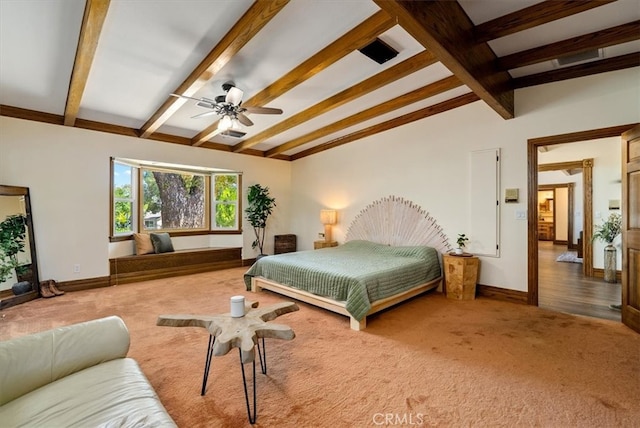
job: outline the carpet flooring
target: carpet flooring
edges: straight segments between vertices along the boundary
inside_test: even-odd
[[[556,261],[559,262],[579,263],[583,263],[583,259],[577,257],[577,252],[575,251],[566,251],[568,252],[564,252],[557,257]]]
[[[640,420],[640,336],[620,323],[553,312],[539,308],[481,298],[471,301],[452,301],[436,292],[416,298],[371,317],[366,331],[350,331],[347,318],[299,302],[300,310],[277,318],[277,322],[291,326],[297,335],[292,341],[267,340],[268,375],[257,374],[258,408],[256,427],[361,427],[390,426],[507,427],[637,427]],[[74,292],[49,299],[41,299],[0,311],[0,340],[112,314],[122,316],[132,335],[129,355],[139,362],[171,416],[180,427],[250,427],[247,417],[237,352],[214,358],[205,397],[200,392],[208,335],[204,329],[193,327],[156,327],[157,315],[182,313],[211,314],[229,311],[229,296],[240,294],[266,305],[288,299],[269,292],[254,294],[245,291],[242,279],[243,268]]]

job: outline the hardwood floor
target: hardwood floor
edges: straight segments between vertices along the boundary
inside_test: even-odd
[[[610,309],[609,304],[621,304],[621,283],[612,284],[607,283],[601,278],[593,278],[583,277],[581,263],[556,262],[556,258],[568,249],[563,245],[555,245],[550,241],[539,241],[539,307],[567,313],[582,315],[612,320],[621,321],[621,313]]]

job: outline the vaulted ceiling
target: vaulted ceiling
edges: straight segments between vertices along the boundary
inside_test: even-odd
[[[506,121],[514,116],[514,89],[640,66],[640,0],[561,1],[515,0],[402,1],[392,0],[154,0],[0,0],[0,115],[119,134],[189,146],[289,160],[298,159],[474,102],[484,102]],[[243,93],[241,107],[267,107],[283,109],[282,115],[246,113],[253,126],[241,126],[241,138],[221,134],[216,114],[196,117],[209,110],[191,99],[171,95],[211,99],[224,94],[223,83],[232,81]],[[378,38],[398,53],[382,65],[358,51]]]

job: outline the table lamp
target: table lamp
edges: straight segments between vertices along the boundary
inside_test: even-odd
[[[329,243],[332,241],[331,230],[332,225],[336,224],[337,218],[337,214],[336,210],[327,209],[323,209],[320,214],[320,218],[321,222],[324,226],[324,230],[325,242]]]

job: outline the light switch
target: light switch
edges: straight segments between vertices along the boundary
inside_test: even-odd
[[[516,219],[521,220],[526,220],[527,218],[526,211],[524,210],[517,210],[515,211]]]

